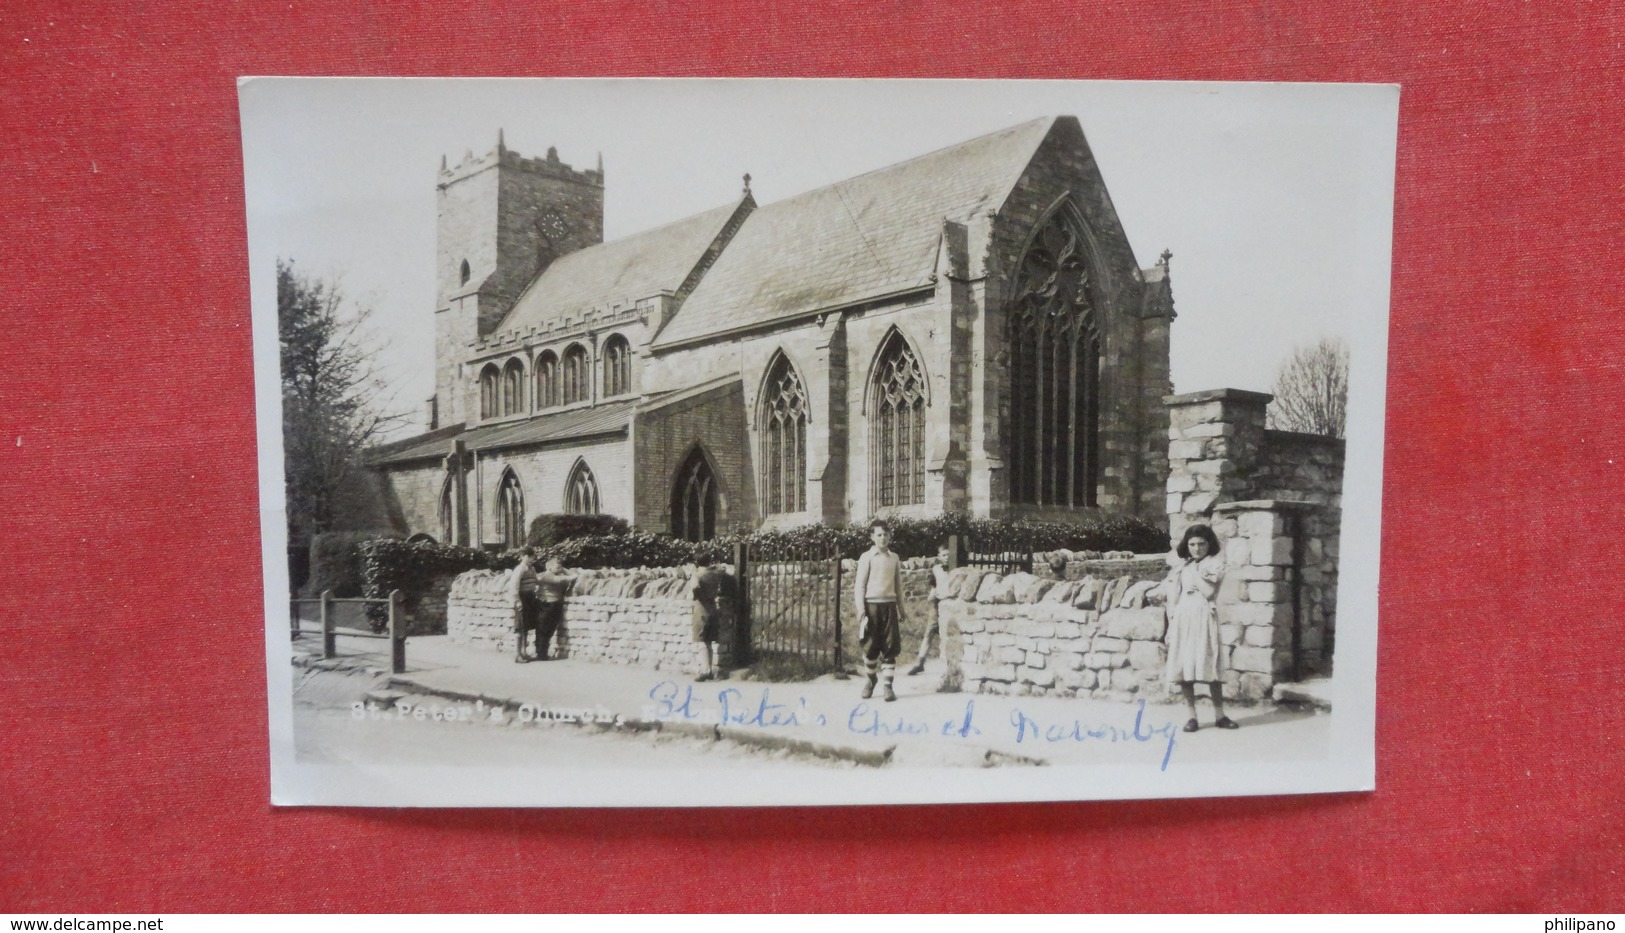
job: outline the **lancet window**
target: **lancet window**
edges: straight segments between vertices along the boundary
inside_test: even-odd
[[[590,363],[586,348],[578,343],[566,349],[563,359],[563,403],[567,405],[588,400],[591,395],[591,380]]]
[[[494,363],[486,366],[482,371],[480,381],[480,415],[482,419],[498,417],[500,413],[500,371]]]
[[[535,366],[535,392],[536,405],[538,409],[553,407],[559,405],[559,368],[557,355],[550,351],[544,351],[537,359]]]
[[[525,538],[525,513],[522,489],[516,474],[510,469],[504,472],[498,491],[498,515],[499,529],[504,546],[511,549],[523,546]]]
[[[503,369],[501,390],[502,414],[509,415],[521,413],[526,410],[524,366],[519,360],[512,360]]]
[[[604,343],[603,363],[604,375],[604,396],[614,396],[624,394],[631,390],[631,353],[629,344],[625,337],[615,334]]]

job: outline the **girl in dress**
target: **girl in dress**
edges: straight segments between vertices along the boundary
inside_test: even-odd
[[[1197,732],[1196,683],[1209,683],[1218,729],[1236,729],[1238,725],[1225,715],[1222,702],[1223,670],[1223,649],[1215,600],[1225,569],[1216,534],[1206,525],[1196,524],[1187,528],[1176,550],[1177,559],[1164,584],[1168,611],[1166,683],[1180,683],[1190,717],[1183,730],[1187,732]]]

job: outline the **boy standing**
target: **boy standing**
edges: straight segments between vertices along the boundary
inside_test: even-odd
[[[949,552],[947,545],[939,546],[936,560],[932,567],[933,585],[930,596],[933,612],[933,616],[925,631],[920,644],[917,663],[906,673],[911,676],[922,673],[925,669],[933,635],[942,638],[940,620],[940,602],[946,595],[946,586],[949,580],[948,566]]]
[[[704,671],[696,678],[697,682],[719,679],[716,650],[725,618],[731,610],[733,599],[733,579],[726,571],[714,566],[709,556],[702,554],[695,560],[696,568],[690,584],[690,591],[694,601],[692,635],[702,657]]]
[[[546,561],[546,571],[537,578],[540,604],[540,616],[536,639],[536,661],[548,661],[549,643],[563,620],[564,601],[576,579],[575,575],[563,573],[562,559],[555,556]]]
[[[854,593],[859,622],[859,640],[864,652],[867,681],[862,693],[864,700],[873,696],[878,670],[885,702],[896,701],[893,685],[896,659],[901,649],[900,627],[904,616],[901,599],[900,558],[889,549],[889,526],[884,520],[876,519],[870,523],[871,549],[863,554],[858,561],[854,583]]]
[[[533,549],[527,548],[521,552],[520,560],[509,580],[509,595],[519,603],[520,610],[516,630],[516,648],[515,663],[528,663],[531,659],[525,652],[528,633],[537,629],[540,612],[538,597],[538,579],[533,566],[535,554]],[[538,648],[542,647],[538,634]]]

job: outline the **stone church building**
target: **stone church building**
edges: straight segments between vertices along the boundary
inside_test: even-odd
[[[731,203],[621,240],[602,242],[604,168],[577,170],[550,151],[527,158],[504,147],[439,170],[435,387],[429,433],[390,445],[375,462],[400,525],[409,532],[471,546],[517,545],[537,514],[613,513],[646,530],[693,539],[759,527],[961,511],[977,516],[1060,519],[1101,508],[1166,523],[1170,323],[1174,314],[1166,261],[1140,269],[1077,119],[1064,116],[1035,120],[777,202],[758,206],[748,187]]]

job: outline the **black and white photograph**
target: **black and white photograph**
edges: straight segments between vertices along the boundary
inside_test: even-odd
[[[273,804],[360,806],[764,806],[1114,799],[1370,791],[1374,784],[1383,413],[1399,88],[1383,85],[1018,81],[244,78],[239,84],[254,326]]]

